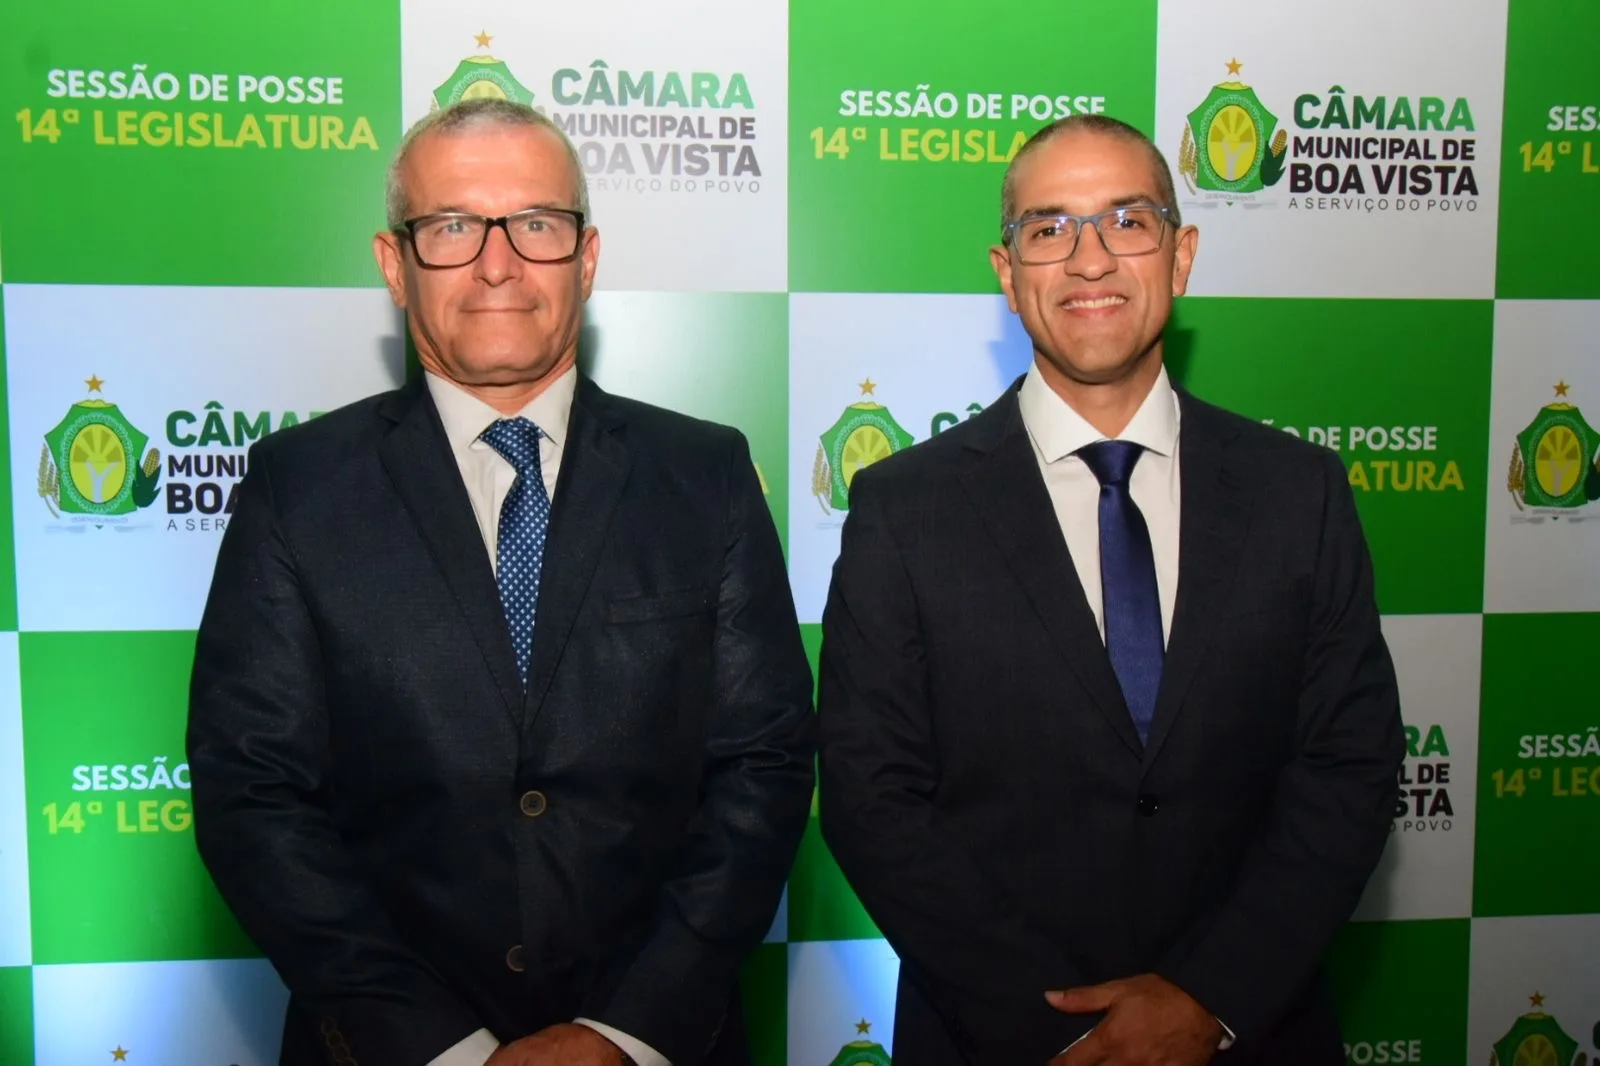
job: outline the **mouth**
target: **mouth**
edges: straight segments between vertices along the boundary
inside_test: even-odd
[[[1074,296],[1062,301],[1059,306],[1068,313],[1088,315],[1100,315],[1113,313],[1129,302],[1125,296],[1112,294],[1091,296]]]

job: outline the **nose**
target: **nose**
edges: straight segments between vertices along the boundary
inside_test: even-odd
[[[483,250],[474,265],[476,277],[490,285],[497,285],[520,276],[522,259],[511,246],[509,237],[502,226],[492,226],[488,232]]]
[[[1077,243],[1073,253],[1064,263],[1065,270],[1070,274],[1093,280],[1117,270],[1117,259],[1108,250],[1099,233],[1098,224],[1080,224]]]

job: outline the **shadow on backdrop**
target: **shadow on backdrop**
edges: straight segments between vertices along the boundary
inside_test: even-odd
[[[1187,382],[1192,363],[1196,341],[1196,331],[1184,326],[1182,318],[1184,298],[1178,298],[1174,302],[1172,315],[1164,333],[1164,360],[1172,383],[1178,387],[1187,387]]]
[[[995,308],[999,317],[999,325],[995,339],[988,343],[988,354],[999,378],[1008,390],[1026,373],[1033,359],[1033,343],[1019,316],[1010,310],[1003,295],[993,297]],[[990,397],[991,402],[999,397]]]

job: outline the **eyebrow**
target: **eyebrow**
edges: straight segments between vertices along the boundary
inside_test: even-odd
[[[1110,210],[1137,205],[1157,204],[1156,198],[1148,193],[1138,193],[1114,198],[1102,210]],[[1062,205],[1044,205],[1029,208],[1019,213],[1018,217],[1066,215],[1073,214]],[[1089,212],[1089,214],[1096,214],[1101,212]]]
[[[514,214],[521,211],[534,210],[550,210],[577,211],[576,207],[568,207],[563,203],[552,200],[546,200],[532,203],[508,213]],[[481,214],[466,207],[450,204],[421,213],[427,215],[449,213],[474,214]]]

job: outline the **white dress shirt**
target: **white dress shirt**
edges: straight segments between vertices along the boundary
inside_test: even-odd
[[[1019,407],[1054,510],[1086,598],[1104,641],[1105,629],[1100,563],[1098,508],[1100,485],[1092,470],[1075,452],[1087,445],[1108,439],[1051,389],[1033,363],[1019,391]],[[1157,582],[1164,643],[1169,640],[1179,573],[1180,483],[1179,452],[1180,405],[1164,365],[1147,396],[1117,439],[1134,442],[1144,447],[1129,479],[1129,492],[1144,519],[1149,532]],[[1234,1036],[1225,1024],[1221,1049],[1231,1046]]]
[[[445,379],[428,372],[425,379],[462,478],[492,567],[497,567],[498,524],[501,507],[516,478],[515,468],[487,443],[479,439],[484,430],[503,416],[499,411]],[[577,383],[577,369],[572,367],[517,413],[541,428],[540,457],[543,479],[552,503],[567,436],[570,412]],[[480,1029],[429,1062],[427,1066],[482,1066],[501,1044],[487,1029]],[[573,1021],[601,1033],[640,1066],[671,1066],[668,1060],[642,1041],[593,1020],[578,1018]]]
[[[1108,439],[1049,387],[1035,364],[1031,365],[1019,393],[1019,406],[1055,512],[1086,597],[1104,640],[1104,613],[1100,571],[1098,508],[1100,484],[1084,460],[1074,453],[1089,444]],[[1131,473],[1129,491],[1149,530],[1157,580],[1164,641],[1169,637],[1178,576],[1180,493],[1178,444],[1180,409],[1164,365],[1153,387],[1118,439],[1135,442],[1145,447]]]

